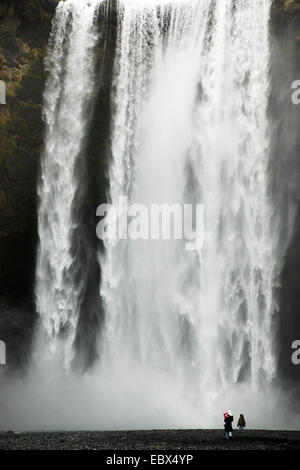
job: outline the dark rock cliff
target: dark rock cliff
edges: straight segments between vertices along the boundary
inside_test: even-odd
[[[13,293],[14,297],[18,296],[23,297],[29,294],[32,284],[36,230],[36,209],[35,196],[36,178],[43,131],[41,112],[42,108],[42,98],[45,78],[43,64],[52,17],[54,13],[56,2],[26,0],[13,2],[8,0],[0,2],[0,79],[6,83],[7,95],[7,105],[0,105],[0,267],[0,285],[1,293]]]
[[[299,393],[300,367],[293,365],[291,359],[292,351],[291,346],[293,341],[300,338],[300,209],[300,105],[293,104],[291,98],[293,90],[292,83],[300,78],[300,0],[275,0],[273,4],[271,22],[272,47],[271,56],[271,88],[270,105],[272,154],[270,169],[270,174],[272,197],[274,203],[281,215],[281,225],[274,235],[280,237],[282,246],[287,244],[278,292],[279,326],[277,342],[279,357],[279,371],[284,384],[289,387],[296,383]],[[292,210],[296,213],[293,233],[290,238],[289,230]]]
[[[0,0],[0,79],[6,83],[6,105],[0,105],[0,297],[0,336],[8,344],[8,359],[10,363],[24,359],[30,341],[34,319],[33,296],[33,284],[37,233],[36,214],[36,185],[43,131],[42,116],[42,98],[45,79],[43,63],[53,14],[57,3],[45,0],[21,0],[17,1]]]

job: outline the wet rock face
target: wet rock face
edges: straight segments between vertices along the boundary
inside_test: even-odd
[[[13,2],[10,0],[0,0],[0,17],[8,16],[12,16],[16,13],[18,13],[26,20],[33,21],[39,19],[45,18],[45,15],[50,14],[52,15],[59,0],[14,0]]]
[[[300,368],[292,364],[291,357],[292,352],[291,347],[294,340],[300,338],[300,319],[299,315],[300,301],[300,170],[300,142],[299,138],[300,118],[300,105],[294,105],[291,100],[292,84],[295,80],[300,80],[300,0],[273,0],[271,22],[272,48],[270,64],[271,68],[271,91],[269,107],[271,122],[272,141],[271,158],[270,186],[272,193],[273,202],[281,214],[281,235],[283,242],[287,237],[289,207],[294,206],[296,213],[293,235],[287,246],[278,292],[279,318],[279,328],[277,341],[279,358],[279,371],[282,381],[286,384],[290,384],[290,390],[295,384],[299,402],[299,392]]]
[[[0,288],[1,294],[13,293],[14,296],[26,296],[31,289],[34,266],[34,250],[36,235],[36,180],[43,128],[41,115],[44,80],[43,59],[45,54],[52,16],[55,10],[54,2],[35,0],[20,0],[13,3],[9,0],[1,0],[0,5],[0,79],[6,83],[6,105],[0,105],[0,267]]]
[[[300,3],[299,0],[277,0],[277,2],[275,1],[274,3],[278,3],[279,7],[279,8],[283,9],[283,11],[291,14],[296,12],[300,7]]]
[[[17,0],[16,3],[17,7],[16,7],[25,20],[29,21],[44,20],[49,20],[49,14],[52,18],[56,6],[59,0],[39,0],[41,1],[33,0]]]
[[[294,54],[297,61],[297,55],[299,61],[300,53],[300,0],[273,0],[271,20],[271,27],[275,37],[281,37],[284,42],[283,46],[289,54]]]
[[[22,363],[26,356],[26,347],[30,342],[34,322],[33,285],[37,231],[36,216],[36,184],[43,131],[42,112],[43,91],[45,78],[43,63],[56,2],[41,0],[21,0],[12,2],[11,0],[0,0],[0,80],[4,81],[6,86],[6,105],[0,105],[0,337],[7,342],[8,355],[10,364]]]

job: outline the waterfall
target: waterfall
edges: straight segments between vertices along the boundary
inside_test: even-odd
[[[37,309],[40,316],[42,328],[46,331],[50,349],[54,354],[61,345],[66,368],[70,363],[73,356],[72,347],[75,337],[80,306],[78,290],[74,281],[74,260],[72,256],[72,236],[77,226],[73,216],[72,207],[77,190],[80,183],[75,173],[76,164],[83,146],[88,124],[88,116],[95,84],[95,68],[93,51],[98,39],[97,17],[100,2],[96,0],[85,2],[78,0],[69,0],[58,4],[53,24],[46,64],[48,77],[44,94],[44,117],[46,125],[45,144],[38,194],[40,203],[38,217],[39,243],[36,282]]]
[[[186,252],[182,241],[146,240],[105,240],[106,253],[101,257],[102,277],[101,295],[105,302],[106,318],[103,340],[103,363],[107,369],[126,370],[128,379],[139,384],[146,381],[154,373],[157,380],[169,385],[169,402],[173,389],[180,390],[185,399],[200,400],[209,409],[232,393],[234,384],[247,383],[251,390],[265,389],[276,376],[277,360],[275,340],[277,309],[274,293],[281,262],[272,232],[272,224],[277,217],[268,193],[269,138],[267,112],[269,80],[269,36],[268,25],[271,1],[259,0],[191,0],[157,5],[150,2],[127,1],[119,2],[119,26],[115,73],[114,113],[112,133],[112,161],[110,169],[110,201],[117,207],[120,196],[127,196],[130,202],[146,204],[203,203],[205,207],[205,244],[199,252]]]
[[[116,207],[124,195],[130,204],[141,204],[150,209],[152,204],[203,204],[205,209],[205,240],[201,249],[187,252],[185,239],[157,240],[107,239],[99,255],[97,240],[89,252],[88,261],[83,263],[76,253],[84,251],[84,241],[76,251],[74,234],[83,229],[85,218],[78,220],[84,205],[77,204],[76,197],[83,184],[78,173],[78,160],[87,165],[85,151],[96,86],[97,41],[101,33],[98,20],[100,0],[68,0],[57,5],[46,63],[48,75],[44,97],[45,139],[38,190],[39,202],[38,222],[39,242],[36,275],[36,297],[40,323],[34,358],[26,386],[22,387],[22,420],[33,428],[100,429],[219,426],[225,408],[250,413],[252,426],[266,425],[262,418],[268,414],[268,425],[281,423],[279,413],[273,414],[275,400],[274,381],[277,375],[276,335],[277,331],[276,291],[284,251],[277,235],[280,219],[269,192],[270,135],[267,111],[269,95],[269,20],[271,0],[119,0],[116,4],[118,19],[112,90],[109,145],[108,200]],[[100,293],[97,279],[93,285],[105,314],[101,329],[95,316],[89,326],[97,340],[100,359],[82,375],[72,368],[80,351],[75,339],[89,320],[82,293],[93,274],[90,261],[93,254],[101,270]],[[15,422],[14,400],[6,408],[7,422]],[[90,336],[81,331],[81,346]],[[126,217],[126,207],[121,207],[120,218]],[[108,216],[108,224],[115,222]]]

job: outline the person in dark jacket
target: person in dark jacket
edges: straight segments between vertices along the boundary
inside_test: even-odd
[[[237,424],[238,430],[241,434],[243,432],[245,427],[246,427],[246,423],[244,417],[243,413],[242,415],[241,413]]]
[[[233,419],[234,419],[232,414],[231,411],[227,411],[229,412],[224,413],[224,421],[225,435],[226,439],[232,438],[232,427]]]

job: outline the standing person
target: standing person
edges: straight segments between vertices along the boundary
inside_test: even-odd
[[[238,430],[241,434],[243,432],[245,427],[246,427],[246,423],[244,417],[243,413],[242,415],[241,413],[237,424]]]
[[[226,439],[232,438],[232,425],[233,419],[234,419],[231,411],[229,410],[228,412],[224,413],[224,421],[225,435]]]

